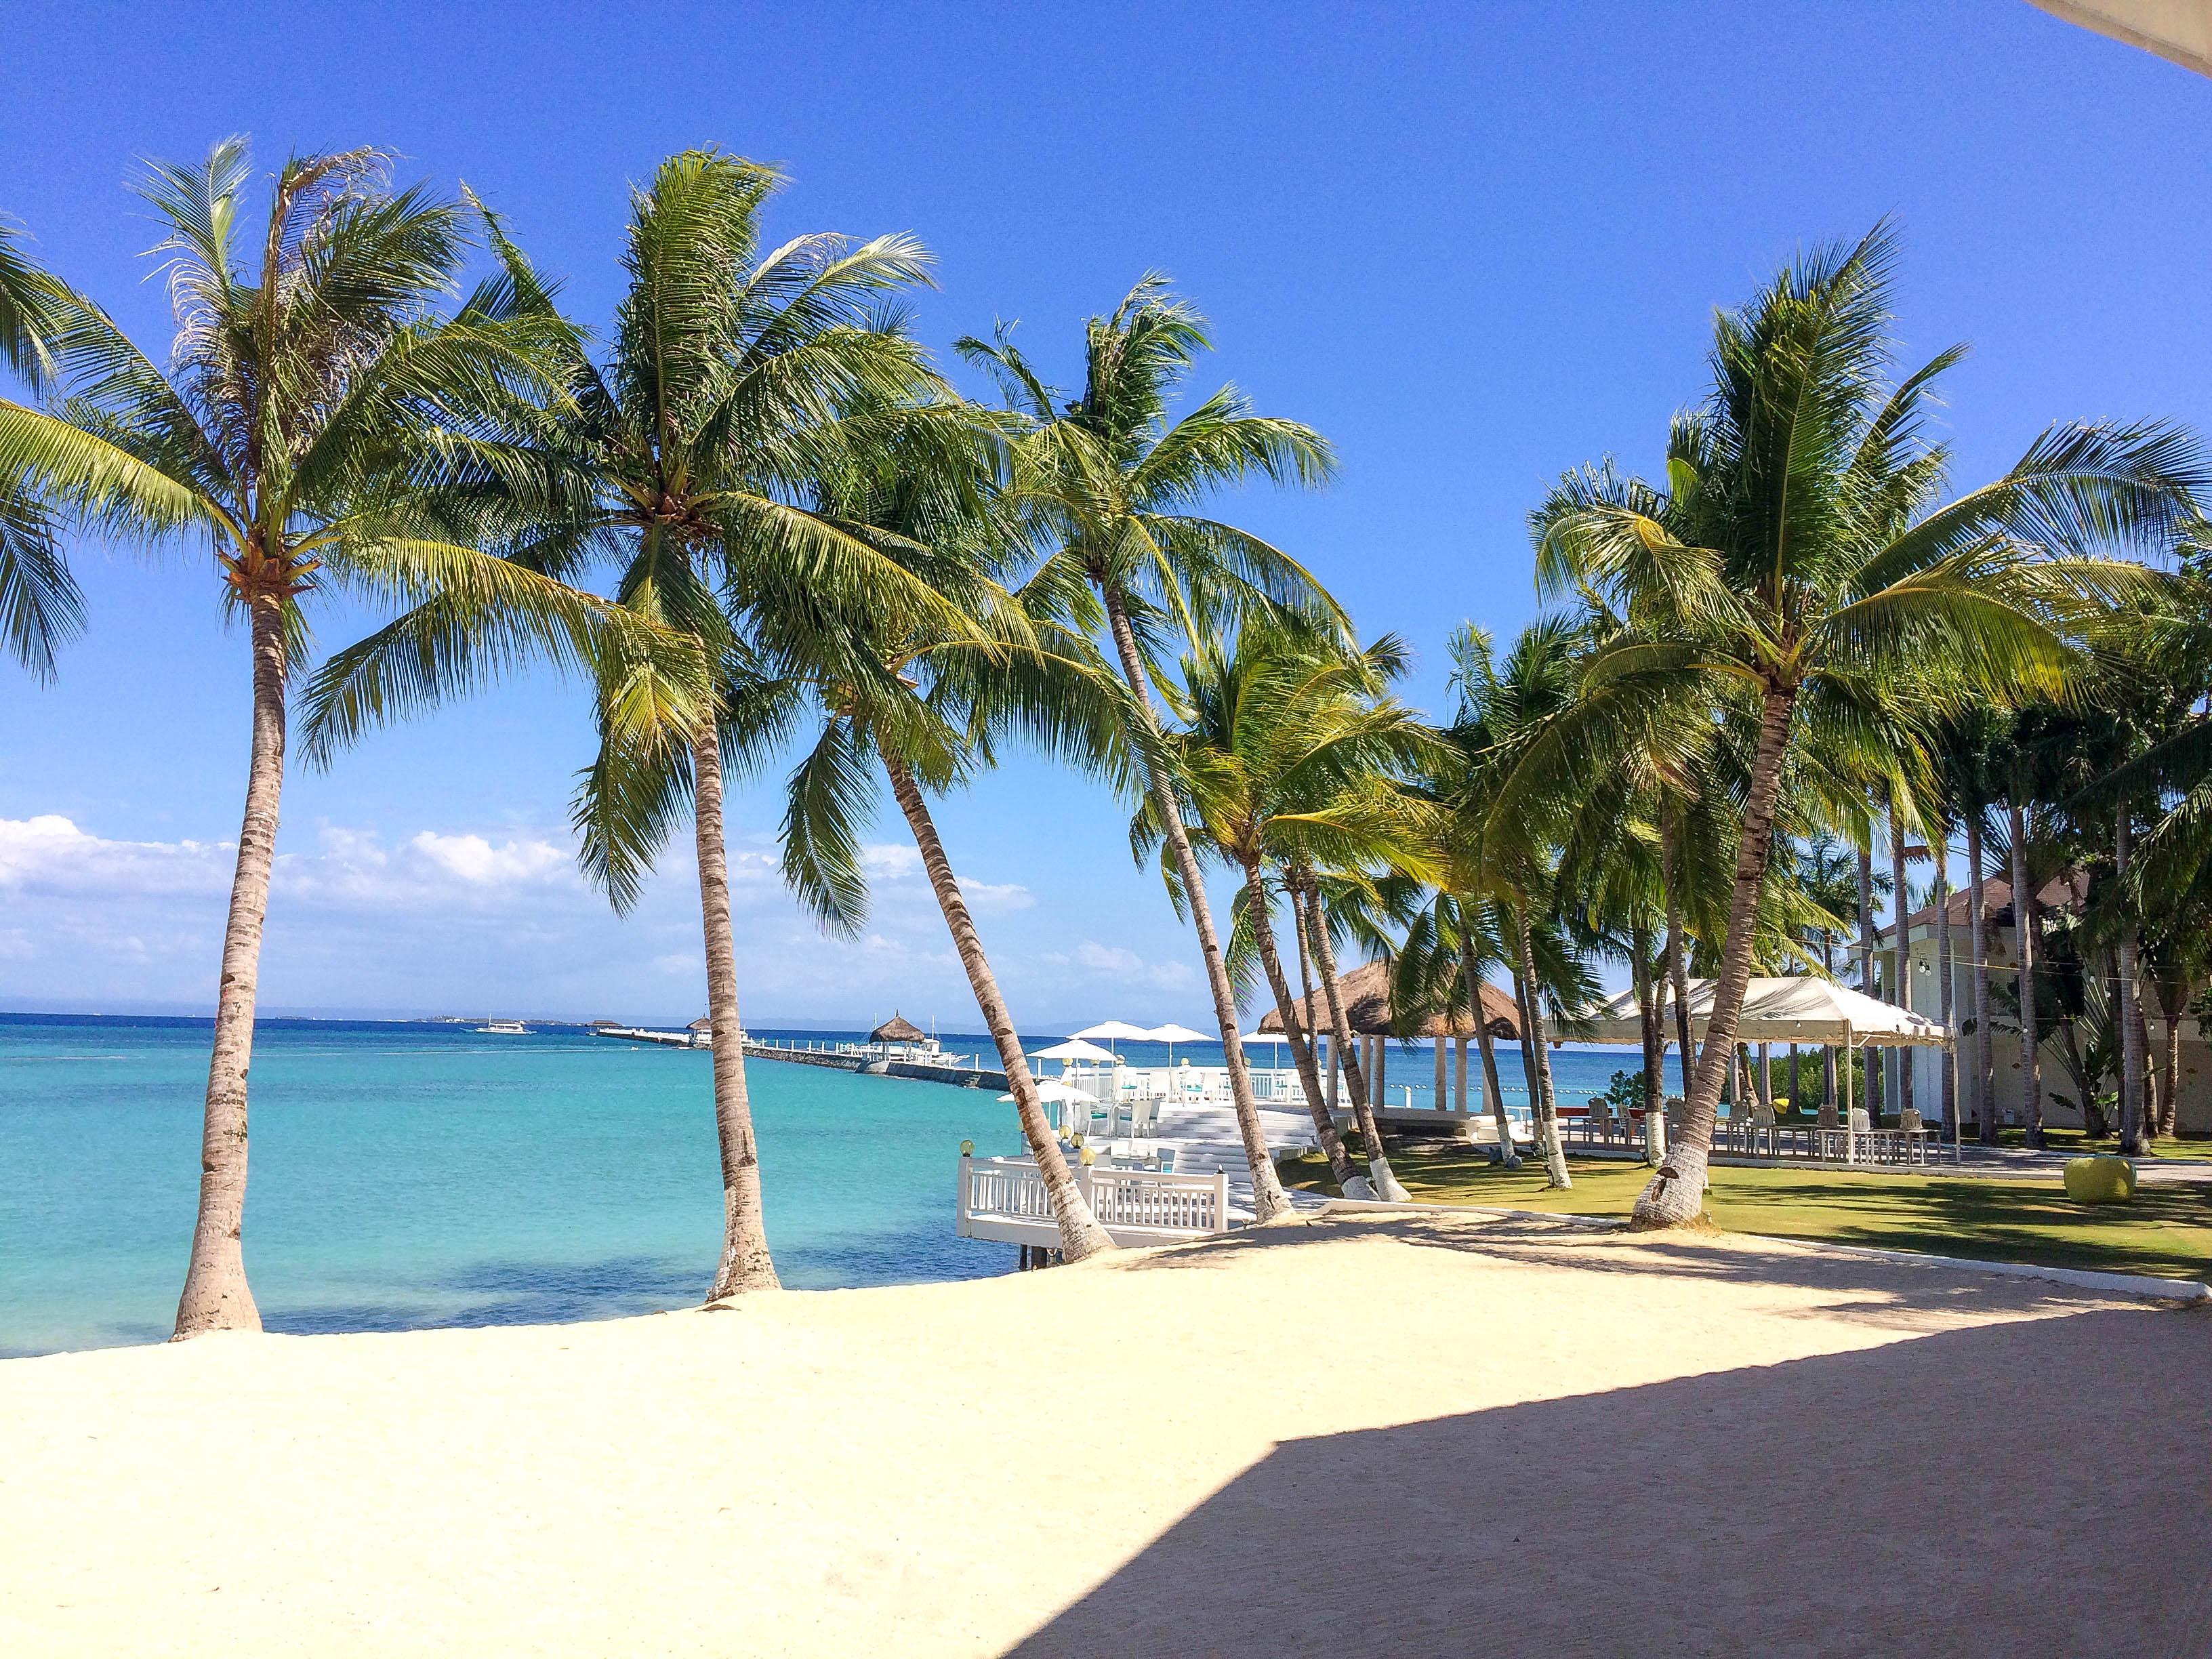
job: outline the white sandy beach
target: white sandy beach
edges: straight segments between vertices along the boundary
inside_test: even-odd
[[[2083,1297],[2058,1286],[1716,1240],[1644,1244],[1553,1224],[1423,1216],[1299,1224],[1081,1267],[956,1285],[775,1296],[736,1307],[587,1325],[299,1338],[242,1337],[0,1363],[0,1653],[44,1655],[1250,1655],[1926,1652],[2179,1654],[2212,1651],[2206,1547],[2212,1522],[2212,1315]]]

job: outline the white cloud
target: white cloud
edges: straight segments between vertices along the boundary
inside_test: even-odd
[[[1195,983],[1196,975],[1189,965],[1178,960],[1152,963],[1128,948],[1106,945],[1087,938],[1071,953],[1052,953],[1043,959],[1048,963],[1080,969],[1091,977],[1168,991],[1181,990]]]
[[[568,852],[544,840],[510,840],[496,847],[481,835],[446,836],[425,830],[413,837],[408,845],[432,864],[471,884],[484,886],[538,881],[568,870],[570,860]]]
[[[860,850],[860,860],[864,872],[872,880],[896,881],[918,872],[921,866],[921,854],[916,848],[908,843],[864,845]]]
[[[40,893],[145,896],[221,891],[227,886],[234,853],[228,846],[187,840],[175,842],[112,842],[88,834],[64,816],[43,815],[22,820],[0,819],[0,886]]]
[[[667,953],[653,957],[651,965],[659,972],[674,975],[703,975],[705,964],[703,950]]]
[[[1026,886],[1019,883],[990,884],[959,877],[957,884],[973,911],[982,914],[996,915],[1031,908],[1036,902],[1035,896]]]

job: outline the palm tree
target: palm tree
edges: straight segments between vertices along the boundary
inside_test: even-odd
[[[27,480],[17,474],[0,473],[0,631],[8,651],[40,681],[50,680],[55,672],[55,647],[82,628],[82,600],[61,556],[52,513]],[[21,253],[8,223],[0,220],[0,360],[35,393],[51,380],[53,365],[46,337],[53,283]]]
[[[1049,388],[1014,347],[1005,326],[992,343],[965,337],[956,348],[997,376],[1021,420],[1012,495],[1057,544],[1053,559],[1097,590],[1139,726],[1138,750],[1152,756],[1158,731],[1146,643],[1166,624],[1198,643],[1240,617],[1279,607],[1340,629],[1342,616],[1309,574],[1274,546],[1198,510],[1217,490],[1260,474],[1279,483],[1320,484],[1334,466],[1328,441],[1301,423],[1255,415],[1234,388],[1224,387],[1172,422],[1170,404],[1208,342],[1202,319],[1155,274],[1142,278],[1110,318],[1091,318],[1086,330],[1085,380],[1081,397],[1070,400]],[[1200,943],[1240,1131],[1254,1183],[1255,1217],[1265,1222],[1289,1210],[1261,1128],[1237,1026],[1236,994],[1195,856],[1176,807],[1173,779],[1164,764],[1149,765],[1149,788]]]
[[[1466,896],[1461,887],[1462,869],[1445,843],[1443,882],[1425,908],[1411,919],[1393,973],[1393,1006],[1437,1014],[1453,1024],[1462,1012],[1473,1022],[1486,1091],[1492,1110],[1502,1163],[1507,1168],[1521,1167],[1503,1100],[1492,1025],[1482,1007],[1482,989],[1489,970],[1507,965],[1501,921],[1493,905]]]
[[[204,1113],[198,1218],[175,1328],[178,1337],[260,1323],[243,1267],[241,1231],[246,1172],[247,1066],[286,748],[288,681],[306,646],[302,599],[333,582],[375,597],[437,598],[450,627],[574,661],[622,658],[647,670],[652,705],[679,703],[684,665],[586,596],[452,538],[518,388],[539,380],[546,334],[483,290],[449,317],[437,313],[468,246],[463,210],[416,189],[389,190],[384,155],[371,149],[293,158],[275,175],[257,268],[240,246],[249,162],[242,139],[219,143],[201,166],[157,165],[140,188],[167,230],[160,246],[179,330],[166,375],[93,303],[56,282],[46,286],[47,348],[67,400],[51,413],[0,400],[0,476],[20,479],[68,513],[126,536],[209,546],[230,609],[248,621],[253,702],[248,785],[225,937]]]
[[[1711,1018],[1678,1139],[1635,1206],[1638,1225],[1677,1225],[1697,1218],[1717,1111],[1749,974],[1781,781],[1801,732],[1822,726],[1839,746],[1880,708],[1911,694],[1928,705],[1956,706],[1977,693],[2003,702],[2057,689],[2069,653],[2062,630],[2083,611],[2089,590],[2124,586],[2123,568],[2080,555],[2100,541],[2170,527],[2201,475],[2187,439],[2165,428],[2059,427],[2044,434],[2005,477],[1931,511],[1945,453],[1919,437],[1918,414],[1934,380],[1958,355],[1947,352],[1893,388],[1888,384],[1890,234],[1881,226],[1854,246],[1817,251],[1785,272],[1747,308],[1719,319],[1712,358],[1713,389],[1702,409],[1678,418],[1668,448],[1669,510],[1663,517],[1605,503],[1567,516],[1545,538],[1539,575],[1547,587],[1607,593],[1628,626],[1589,656],[1583,679],[1589,688],[1703,686],[1710,702],[1756,732]],[[1574,787],[1568,769],[1549,763],[1502,791],[1498,809],[1510,815]]]
[[[1557,810],[1513,815],[1500,811],[1501,791],[1533,766],[1532,753],[1559,754],[1559,720],[1573,704],[1588,630],[1571,618],[1547,617],[1524,628],[1501,664],[1495,659],[1488,637],[1479,629],[1465,629],[1455,638],[1455,741],[1463,754],[1475,757],[1455,802],[1454,839],[1468,867],[1479,870],[1504,921],[1507,961],[1519,1007],[1530,1095],[1552,1186],[1571,1186],[1557,1121],[1548,1054],[1546,1003],[1580,1009],[1589,1001],[1565,940],[1553,925],[1558,856],[1571,815]]]
[[[1945,726],[1935,741],[1946,803],[1963,820],[1969,913],[1968,948],[1971,965],[1968,1009],[1973,1027],[1972,1060],[1978,1139],[1985,1145],[1997,1145],[1985,894],[1985,845],[1991,812],[2003,796],[1996,754],[2002,721],[1996,711],[1977,704]]]
[[[574,811],[586,871],[623,911],[689,800],[697,860],[726,1228],[709,1301],[779,1284],[763,1226],[759,1162],[747,1095],[723,817],[726,763],[793,718],[792,703],[767,696],[748,631],[763,618],[819,604],[880,606],[888,625],[925,619],[957,628],[958,611],[880,543],[808,505],[819,482],[867,432],[854,409],[895,407],[934,386],[921,352],[881,304],[923,278],[927,257],[910,238],[805,234],[763,254],[760,216],[782,179],[774,170],[711,149],[671,156],[633,200],[623,265],[629,280],[604,363],[592,361],[580,332],[556,318],[550,289],[496,228],[490,231],[518,303],[561,343],[564,386],[501,472],[495,513],[513,528],[507,550],[517,563],[566,577],[612,558],[621,608],[681,639],[718,682],[713,706],[688,724],[680,741],[637,740],[625,716],[635,690],[627,673],[602,679],[599,752],[583,775]],[[336,659],[317,690],[337,731],[435,695],[471,672],[429,610],[412,613]]]
[[[879,767],[908,824],[1013,1094],[1022,1133],[1048,1193],[1066,1261],[1114,1248],[1075,1181],[1044,1113],[1011,1015],[927,804],[927,797],[958,787],[994,760],[996,740],[1009,730],[1088,769],[1116,776],[1127,769],[1121,686],[1083,633],[1051,615],[1068,597],[1043,586],[1012,596],[1000,585],[1020,554],[1024,540],[994,507],[988,432],[965,407],[949,404],[892,411],[883,441],[858,448],[821,488],[817,510],[860,537],[880,532],[883,551],[939,593],[963,623],[957,628],[870,604],[792,605],[762,613],[754,631],[754,647],[778,695],[797,693],[819,727],[815,743],[789,777],[784,827],[785,877],[828,927],[849,935],[865,919],[866,896],[857,833],[873,793],[869,761]]]
[[[1328,1108],[1320,1073],[1280,957],[1271,895],[1281,884],[1296,907],[1304,902],[1305,885],[1288,873],[1316,866],[1418,867],[1420,854],[1407,801],[1393,786],[1427,747],[1428,733],[1381,689],[1404,668],[1403,652],[1391,638],[1349,656],[1255,618],[1238,630],[1231,647],[1198,646],[1183,658],[1178,711],[1186,718],[1164,736],[1165,754],[1189,816],[1184,833],[1222,857],[1244,877],[1237,902],[1238,941],[1247,938],[1262,966],[1290,1042],[1320,1142],[1348,1196],[1363,1195]],[[1311,912],[1305,916],[1333,1015],[1340,1006],[1328,940],[1310,933]],[[1379,1139],[1370,1136],[1367,1149],[1375,1191],[1401,1194]],[[1133,841],[1142,849],[1164,839],[1158,810],[1148,799],[1133,826]],[[1375,1119],[1355,1084],[1355,1110],[1365,1131]]]

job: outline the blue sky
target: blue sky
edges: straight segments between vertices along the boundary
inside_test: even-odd
[[[1651,467],[1671,410],[1696,396],[1711,308],[1740,301],[1796,248],[1897,216],[1904,237],[1900,332],[1908,356],[1971,339],[1947,410],[1962,483],[2002,470],[2053,418],[2163,416],[2206,427],[2211,84],[2008,0],[1911,3],[1176,7],[281,7],[35,6],[16,0],[0,62],[0,209],[30,230],[39,255],[106,303],[146,345],[167,347],[165,301],[138,254],[152,234],[121,184],[137,155],[187,157],[241,130],[271,167],[289,150],[377,143],[402,153],[401,176],[470,185],[495,206],[589,322],[611,310],[627,189],[671,150],[708,142],[788,167],[770,232],[910,230],[935,252],[940,287],[918,302],[919,331],[935,346],[1007,317],[1045,368],[1072,374],[1081,320],[1157,266],[1213,318],[1219,351],[1208,373],[1334,439],[1344,475],[1326,494],[1239,495],[1223,508],[1307,560],[1370,632],[1400,631],[1421,656],[1412,699],[1442,705],[1445,635],[1468,617],[1507,633],[1534,612],[1523,515],[1552,477],[1604,453]],[[618,923],[574,878],[564,804],[590,738],[579,694],[539,676],[384,734],[289,787],[263,981],[265,1009],[688,1017],[700,1006],[698,920],[678,848],[636,916]],[[50,688],[0,669],[0,1006],[209,1006],[246,753],[246,664],[204,565],[81,549],[91,623]],[[1018,1016],[1034,1030],[1109,1014],[1206,1022],[1193,945],[1128,853],[1121,814],[1090,785],[1021,762],[945,805],[941,821]],[[743,988],[754,1024],[872,1022],[890,1010],[972,1026],[973,1008],[892,812],[878,821],[875,925],[859,945],[824,941],[773,880],[774,783],[731,803]],[[377,618],[325,608],[318,638],[343,644]]]

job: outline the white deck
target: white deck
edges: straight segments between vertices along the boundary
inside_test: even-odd
[[[1173,1174],[1109,1167],[1105,1162],[1078,1173],[1090,1189],[1094,1211],[1118,1244],[1138,1245],[1176,1242],[1250,1223],[1254,1218],[1252,1178],[1232,1107],[1228,1102],[1187,1097],[1162,1103],[1152,1134],[1091,1142],[1104,1158],[1152,1158],[1164,1152],[1173,1152]],[[1059,1236],[1033,1169],[1025,1160],[963,1159],[957,1229],[961,1236],[1056,1249]],[[1262,1104],[1260,1121],[1271,1155],[1312,1146],[1315,1128],[1305,1109]],[[1171,1194],[1217,1190],[1219,1207],[1178,1208]],[[1327,1201],[1322,1195],[1293,1193],[1293,1205],[1316,1209]]]

